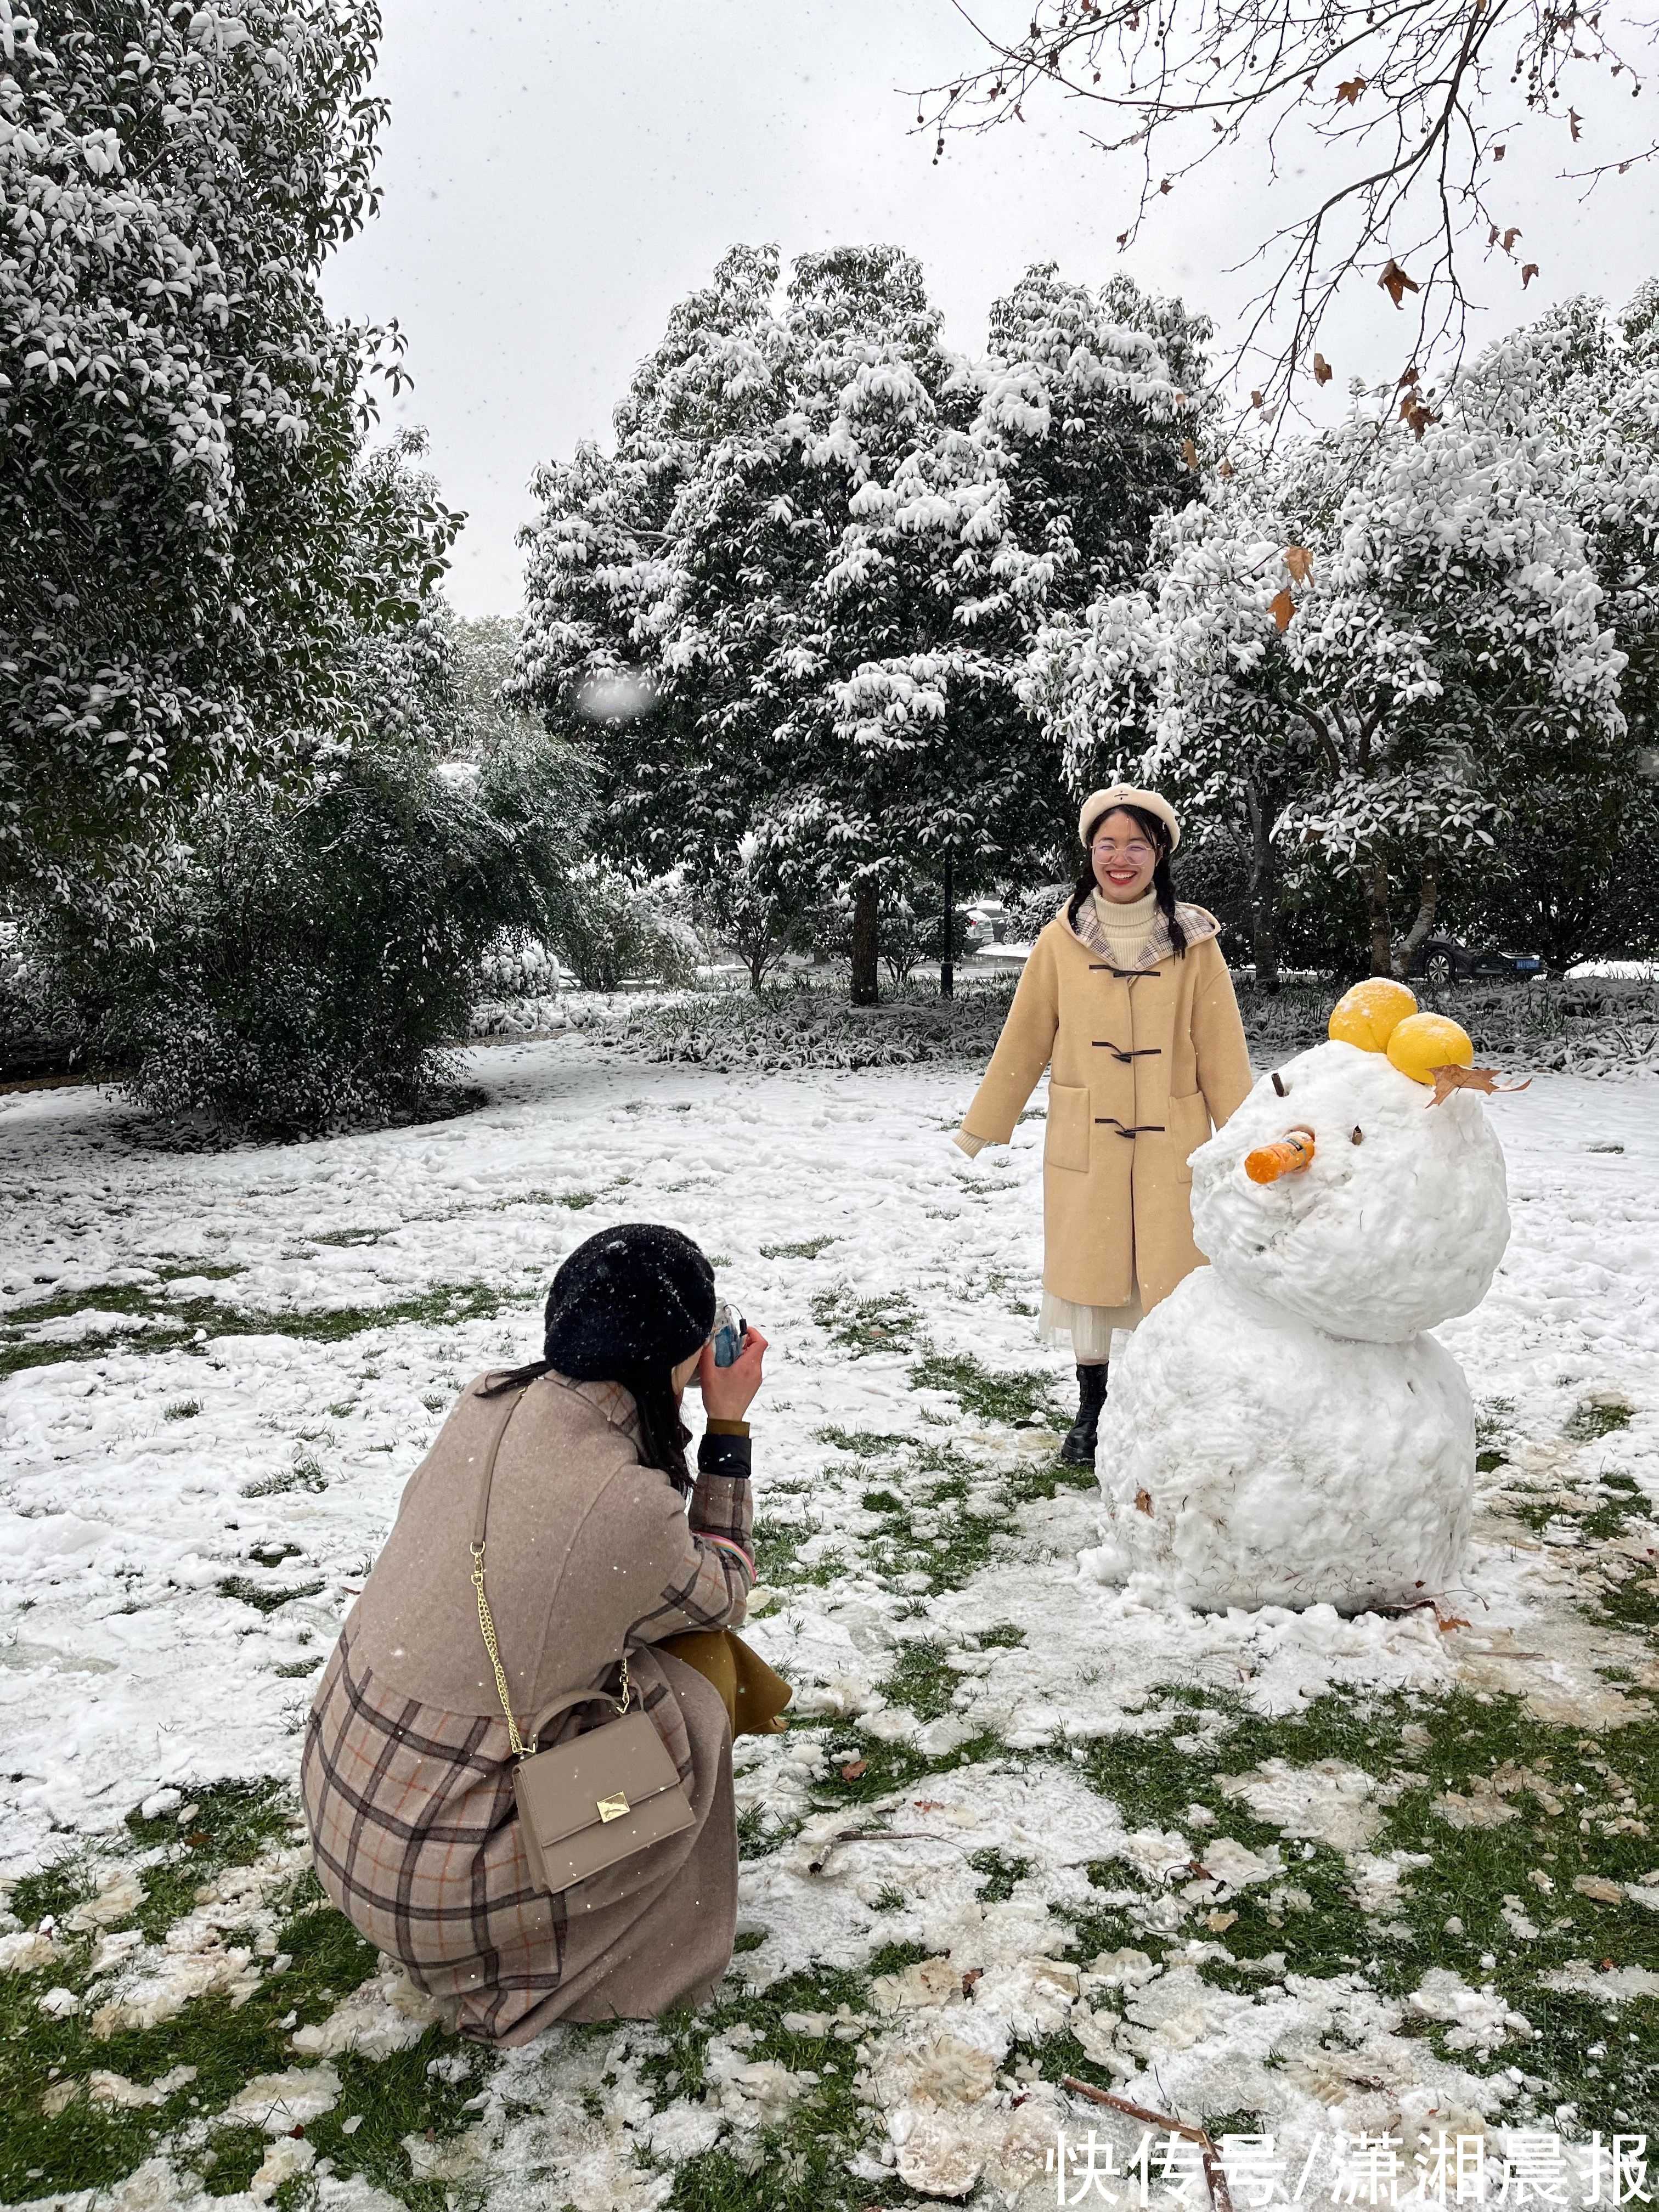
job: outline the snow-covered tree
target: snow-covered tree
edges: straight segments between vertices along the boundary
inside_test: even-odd
[[[1317,860],[1359,879],[1369,914],[1373,972],[1401,971],[1433,923],[1443,873],[1494,851],[1498,834],[1530,791],[1590,790],[1628,754],[1619,694],[1623,665],[1587,520],[1618,471],[1590,465],[1595,437],[1568,437],[1549,417],[1533,351],[1496,349],[1434,409],[1425,397],[1392,424],[1362,407],[1336,432],[1285,445],[1212,480],[1211,500],[1161,521],[1149,588],[1097,603],[1080,625],[1050,629],[1034,662],[1033,694],[1069,740],[1081,775],[1089,744],[1109,735],[1147,776],[1178,782],[1201,802],[1245,813],[1259,841],[1266,825],[1294,866]],[[1402,882],[1413,890],[1414,916],[1401,937],[1392,903]]]
[[[702,882],[735,866],[739,839],[752,838],[769,878],[803,902],[843,892],[853,898],[854,994],[874,995],[882,886],[951,868],[965,892],[1063,841],[1063,793],[1055,752],[1036,740],[1018,701],[1026,649],[1044,617],[1125,580],[1140,567],[1153,513],[1191,494],[1204,324],[1120,281],[1094,294],[1037,268],[993,313],[991,355],[974,362],[946,352],[916,263],[895,249],[867,246],[802,257],[781,299],[775,253],[739,247],[723,261],[710,288],[684,302],[617,414],[615,455],[586,446],[538,479],[543,514],[531,532],[520,687],[560,727],[588,715],[617,848],[653,869],[683,862]],[[628,712],[611,710],[625,674]]]
[[[373,0],[242,0],[197,6],[156,0],[76,9],[27,0],[3,9],[0,62],[0,884],[87,904],[135,860],[158,802],[185,805],[213,786],[284,775],[296,749],[349,714],[363,634],[411,619],[456,527],[424,477],[361,464],[366,370],[396,372],[396,337],[329,320],[316,283],[322,258],[372,212],[371,166],[383,105],[368,92],[380,21]]]

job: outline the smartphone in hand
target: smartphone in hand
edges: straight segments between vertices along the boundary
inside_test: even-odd
[[[729,1367],[740,1357],[747,1331],[746,1322],[723,1300],[717,1307],[712,1339],[714,1362],[718,1367]]]

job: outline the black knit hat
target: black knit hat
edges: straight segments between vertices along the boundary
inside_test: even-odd
[[[567,1257],[554,1278],[546,1309],[545,1358],[556,1371],[574,1380],[622,1379],[643,1369],[676,1364],[700,1349],[711,1334],[716,1305],[714,1273],[698,1245],[672,1227],[634,1223],[599,1232],[581,1243]]]

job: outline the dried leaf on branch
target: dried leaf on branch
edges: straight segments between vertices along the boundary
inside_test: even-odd
[[[1287,629],[1295,611],[1294,602],[1288,587],[1281,589],[1269,603],[1269,610],[1281,635]]]
[[[1405,290],[1418,293],[1420,289],[1419,283],[1408,275],[1391,256],[1378,278],[1379,288],[1387,289],[1396,308],[1401,306]]]
[[[1311,574],[1313,563],[1311,552],[1304,546],[1294,544],[1286,547],[1284,556],[1285,565],[1296,582],[1304,584],[1308,582]]]
[[[1321,386],[1331,380],[1334,372],[1322,352],[1315,352],[1313,371],[1316,383]]]

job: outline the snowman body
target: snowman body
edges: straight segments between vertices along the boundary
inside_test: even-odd
[[[1096,1462],[1106,1510],[1103,1547],[1083,1555],[1085,1570],[1207,1608],[1329,1603],[1346,1612],[1423,1601],[1455,1584],[1468,1547],[1475,1457],[1472,1406],[1458,1363],[1425,1331],[1480,1303],[1500,1261],[1510,1235],[1503,1155],[1477,1097],[1461,1091],[1440,1102],[1378,1054],[1332,1042],[1302,1054],[1260,1083],[1229,1122],[1192,1156],[1194,1237],[1209,1260],[1147,1316],[1113,1366]],[[1266,1186],[1249,1180],[1246,1156],[1300,1126],[1316,1135],[1311,1164]]]

